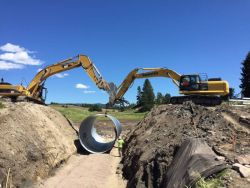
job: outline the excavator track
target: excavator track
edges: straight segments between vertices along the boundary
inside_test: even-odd
[[[196,95],[193,95],[189,96],[181,96],[171,97],[170,102],[172,104],[182,104],[187,101],[190,101],[194,103],[195,104],[205,106],[216,106],[221,104],[222,102],[222,98],[217,96],[202,96]]]
[[[29,102],[33,103],[40,104],[44,105],[45,104],[44,101],[37,100],[37,99],[25,96],[3,96],[1,97],[0,98],[1,100],[11,102]]]
[[[29,102],[39,104],[43,104],[44,105],[45,104],[44,101],[39,100],[31,97],[23,96],[19,96],[17,97],[15,102]]]

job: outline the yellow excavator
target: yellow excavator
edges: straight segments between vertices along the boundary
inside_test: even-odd
[[[96,67],[86,55],[79,55],[75,57],[67,59],[58,63],[51,65],[43,69],[35,75],[34,79],[30,83],[27,88],[26,88],[21,85],[14,86],[1,80],[0,85],[0,97],[4,97],[11,98],[12,101],[33,101],[37,103],[44,103],[47,90],[44,86],[44,84],[47,78],[58,73],[79,67],[83,67],[83,68],[94,82],[98,88],[106,91],[109,95],[109,101],[108,105],[111,106],[123,100],[123,97],[135,79],[157,77],[163,77],[170,78],[179,89],[179,93],[184,95],[172,97],[170,102],[173,104],[181,104],[186,101],[192,101],[197,104],[206,105],[217,105],[221,104],[222,100],[229,95],[229,86],[228,82],[217,78],[207,79],[207,76],[197,74],[181,75],[171,69],[161,68],[137,68],[131,71],[126,77],[118,89],[114,83],[108,83],[104,80]]]
[[[37,73],[33,79],[30,83],[26,88],[21,85],[17,85],[15,86],[8,83],[1,79],[0,86],[0,96],[4,98],[9,98],[13,101],[32,101],[43,104],[45,101],[47,90],[44,86],[44,84],[47,78],[58,73],[79,67],[82,67],[87,73],[92,80],[97,86],[98,88],[106,91],[110,91],[109,85],[102,77],[100,73],[96,67],[91,61],[88,56],[84,55],[77,55],[76,57],[70,58],[55,64],[48,66]]]
[[[136,68],[129,73],[121,84],[118,88],[114,85],[110,85],[112,91],[110,95],[109,104],[111,106],[118,102],[122,100],[124,95],[130,87],[132,83],[133,83],[135,79],[143,78],[160,77],[164,77],[172,79],[173,83],[179,88],[179,93],[184,96],[179,96],[171,97],[170,103],[175,104],[181,104],[186,101],[192,101],[196,104],[211,106],[217,105],[221,104],[222,100],[226,98],[229,94],[229,86],[228,82],[219,78],[214,78],[208,79],[205,74],[195,74],[181,75],[174,71],[170,69],[164,68]]]

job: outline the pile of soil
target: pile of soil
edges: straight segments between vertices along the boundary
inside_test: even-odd
[[[231,117],[242,125],[246,127],[246,128],[250,128],[250,108],[246,106],[240,107],[234,106],[233,108],[229,108],[226,106],[222,106],[222,110],[225,114],[226,113],[231,116]]]
[[[72,128],[67,119],[57,111],[49,107],[41,105],[22,102],[18,103],[4,102],[5,108],[0,109],[0,140],[1,144],[0,149],[0,180],[2,181],[6,178],[8,170],[10,170],[9,180],[11,181],[13,187],[26,187],[31,185],[35,181],[48,176],[52,169],[71,156],[76,150],[74,143],[74,141],[77,137],[76,133]]]
[[[249,131],[226,120],[223,115],[223,108],[219,107],[208,108],[190,103],[186,103],[183,105],[163,105],[154,107],[129,135],[127,135],[126,145],[124,149],[124,156],[122,160],[123,166],[123,175],[128,181],[128,187],[162,187],[165,183],[165,175],[174,156],[182,142],[188,138],[203,138],[211,148],[218,154],[225,156],[227,163],[232,164],[236,155],[250,153],[250,144],[249,146],[250,136]]]

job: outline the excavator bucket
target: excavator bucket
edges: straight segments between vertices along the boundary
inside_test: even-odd
[[[117,86],[112,82],[110,82],[109,85],[110,90],[107,90],[107,92],[109,95],[109,104],[112,105],[115,103],[115,99],[117,91]]]

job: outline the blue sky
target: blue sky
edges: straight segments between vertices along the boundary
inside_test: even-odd
[[[10,83],[17,84],[23,81],[24,85],[32,80],[38,69],[76,55],[80,53],[88,55],[98,68],[107,81],[112,81],[119,85],[128,73],[136,67],[168,67],[182,74],[199,73],[207,73],[209,77],[221,77],[229,82],[230,86],[235,88],[239,93],[240,75],[240,65],[249,50],[250,38],[250,0],[222,0],[218,1],[190,0],[135,1],[129,0],[125,1],[93,0],[89,1],[63,0],[59,1],[53,0],[34,1],[30,0],[2,0],[0,8],[1,23],[0,28],[0,47],[9,43],[20,47],[13,52],[24,52],[19,60],[15,59],[12,62],[16,69],[6,70],[6,58],[0,59],[0,76]],[[99,91],[82,69],[78,68],[64,73],[64,78],[52,77],[45,82],[49,92],[47,102],[84,102],[91,103],[100,102],[105,103],[108,99],[108,95]],[[168,79],[154,77],[151,81],[155,92],[168,92],[174,95],[178,95],[178,88]],[[136,98],[136,87],[143,84],[143,80],[137,80],[124,97],[133,102]],[[90,87],[86,89],[77,89],[75,84],[83,84]],[[5,57],[6,49],[2,47],[0,57]],[[24,65],[25,62],[34,65]]]

